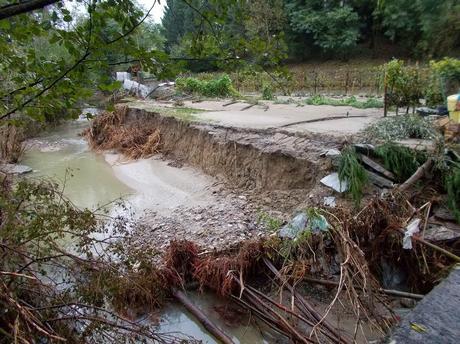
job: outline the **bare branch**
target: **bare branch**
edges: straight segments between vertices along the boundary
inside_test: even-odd
[[[15,16],[21,14],[33,11],[58,2],[61,0],[31,0],[28,1],[11,4],[6,5],[0,8],[0,20]]]

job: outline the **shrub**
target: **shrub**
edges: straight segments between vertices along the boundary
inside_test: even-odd
[[[383,76],[383,86],[387,85],[387,104],[391,106],[402,107],[416,106],[424,94],[424,86],[426,82],[422,80],[420,71],[418,66],[414,67],[406,66],[403,60],[394,59],[382,66]]]
[[[196,78],[191,77],[183,78],[178,78],[176,81],[176,87],[181,91],[187,93],[209,97],[221,97],[236,96],[238,93],[233,86],[232,81],[228,75],[224,75],[215,79],[207,80],[200,80]]]
[[[460,59],[452,58],[445,58],[439,61],[430,61],[430,65],[434,79],[437,79],[440,85],[439,93],[443,95],[443,103],[446,96],[452,93],[458,92],[460,87]]]

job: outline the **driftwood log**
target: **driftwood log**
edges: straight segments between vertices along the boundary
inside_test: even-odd
[[[196,307],[182,291],[176,289],[173,292],[173,296],[191,313],[196,317],[206,330],[222,343],[227,344],[234,344],[233,340],[214,324],[198,307]]]

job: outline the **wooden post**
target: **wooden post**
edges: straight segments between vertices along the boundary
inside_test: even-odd
[[[387,81],[387,74],[385,70],[384,83],[384,117],[387,117],[388,106],[387,101],[387,92],[388,88]]]

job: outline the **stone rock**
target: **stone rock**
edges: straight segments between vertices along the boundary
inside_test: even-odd
[[[425,230],[424,234],[424,238],[427,240],[435,242],[440,241],[446,241],[459,238],[460,237],[460,233],[457,231],[453,230],[441,225],[431,225]]]
[[[4,165],[0,165],[0,170],[5,173],[10,174],[15,174],[20,175],[32,172],[34,170],[30,167],[25,165],[15,164],[2,164]]]

